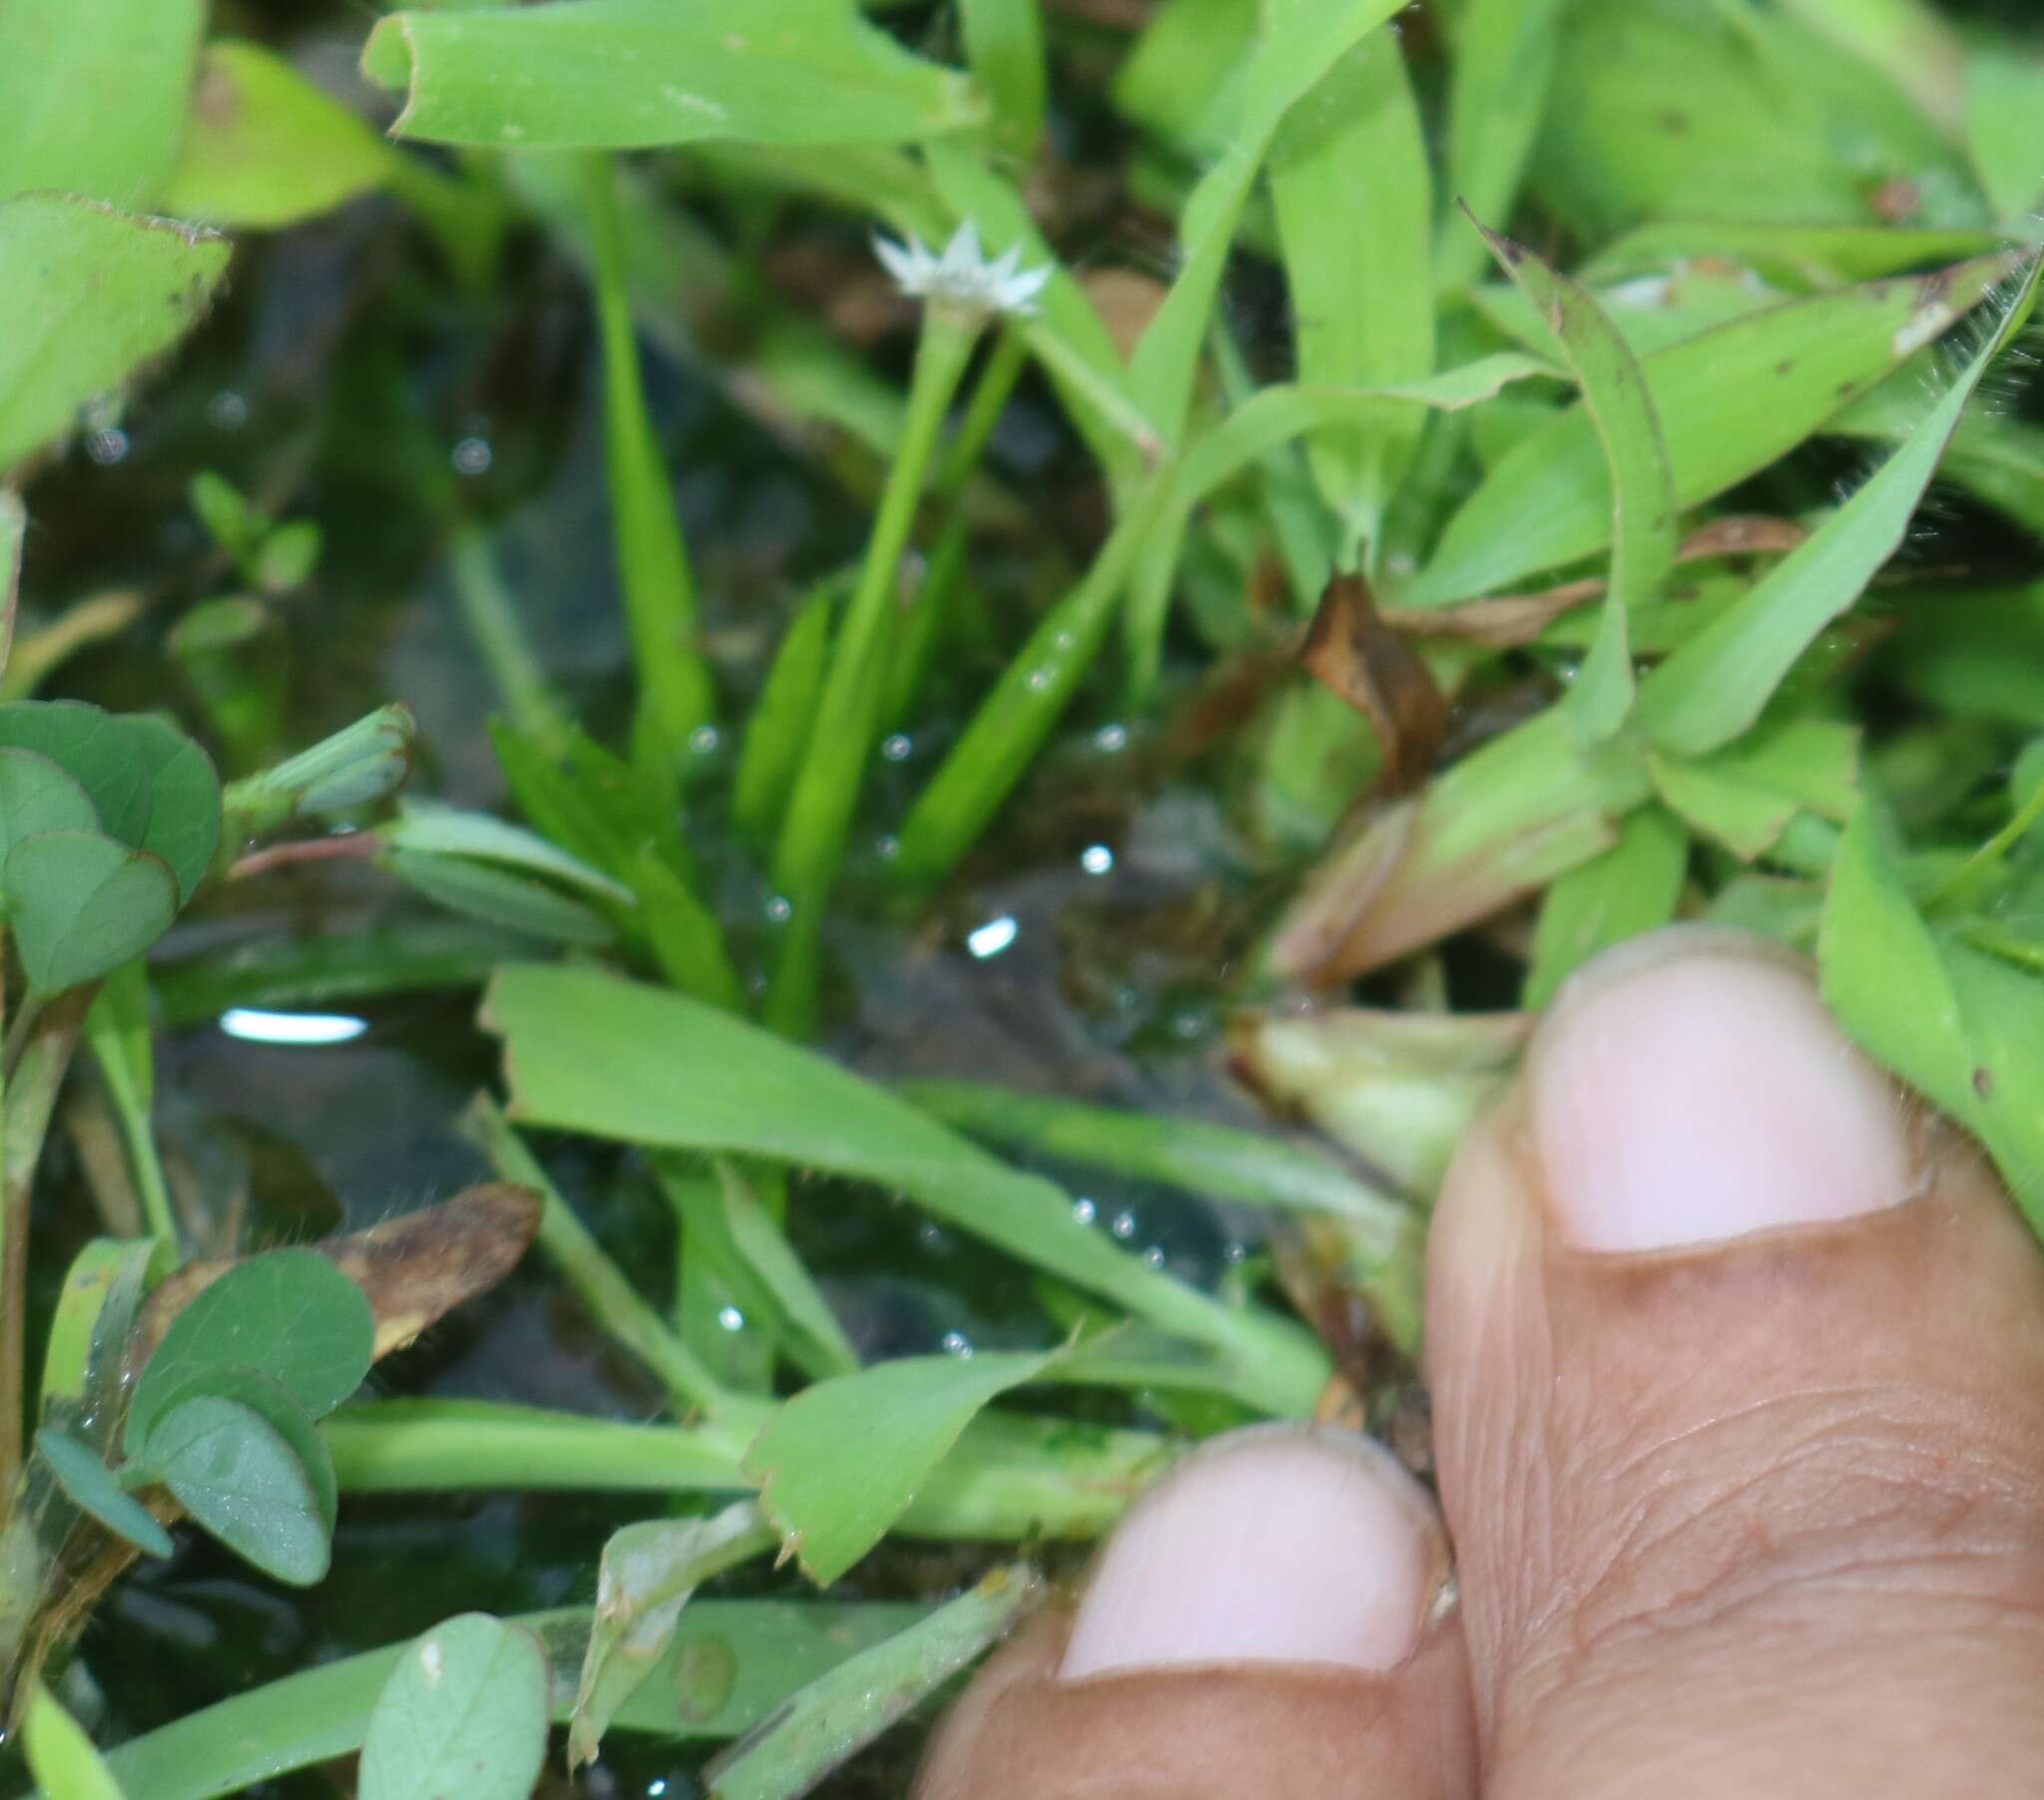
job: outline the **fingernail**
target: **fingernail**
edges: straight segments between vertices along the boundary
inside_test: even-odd
[[[1845,1040],[1824,1010],[1810,976],[1781,949],[1711,928],[1681,928],[1639,939],[1584,967],[1560,993],[1531,1045],[1528,1074],[1532,1129],[1553,1214],[1566,1241],[1588,1251],[1643,1251],[1714,1243],[1769,1229],[1846,1219],[1900,1202],[1916,1187],[1910,1142],[1895,1087]]]
[[[1260,1662],[1329,1664],[1365,1671],[1389,1670],[1412,1653],[1445,1570],[1444,1541],[1427,1495],[1382,1447],[1346,1431],[1279,1426],[1240,1431],[1208,1444],[1139,1501],[1106,1547],[1077,1613],[1060,1673],[1065,1680],[1144,1668]]]

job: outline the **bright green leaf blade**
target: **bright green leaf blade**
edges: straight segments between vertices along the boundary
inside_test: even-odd
[[[629,872],[638,894],[638,916],[663,975],[682,992],[731,1011],[742,1005],[742,988],[730,959],[722,927],[716,915],[674,871],[669,861],[650,845],[642,849]]]
[[[29,980],[41,992],[53,994],[92,981],[142,953],[169,929],[177,910],[177,885],[164,864],[90,831],[50,831],[17,842],[0,868],[0,887],[9,926]]]
[[[611,943],[615,934],[606,919],[591,907],[543,883],[508,869],[461,856],[402,848],[386,851],[379,861],[388,872],[440,906],[510,930],[565,943],[601,946]]]
[[[92,202],[39,194],[0,203],[0,266],[13,274],[0,288],[0,472],[69,430],[80,407],[121,384],[144,362],[173,345],[203,314],[228,262],[228,242],[206,231],[161,220],[133,218]]]
[[[832,581],[812,595],[786,629],[748,721],[731,803],[734,823],[753,844],[771,843],[808,742],[809,730],[822,688],[830,640],[832,599],[843,584]]]
[[[23,541],[26,529],[25,511],[18,496],[10,490],[0,490],[0,679],[5,676],[12,650],[19,595],[19,581]],[[0,692],[6,692],[5,684],[0,684]]]
[[[49,1800],[124,1800],[123,1790],[86,1733],[37,1676],[30,1691],[22,1723],[23,1749],[29,1772]]]
[[[1965,128],[1970,161],[1998,217],[2013,223],[2032,211],[2044,191],[2044,61],[2013,46],[1989,45],[1974,55],[1966,75]]]
[[[1582,390],[1583,403],[1603,448],[1613,501],[1609,587],[1598,637],[1567,703],[1573,719],[1592,742],[1611,735],[1622,722],[1635,694],[1626,616],[1656,599],[1674,568],[1679,539],[1673,474],[1659,416],[1640,364],[1619,330],[1586,289],[1556,271],[1527,248],[1478,224],[1478,229],[1515,285],[1532,301],[1563,350]]]
[[[2044,982],[1962,942],[1943,944],[1946,970],[1968,1029],[1977,1067],[1972,1083],[1977,1106],[1971,1123],[1995,1160],[2034,1231],[2044,1232],[2044,1038],[2036,1027],[2044,1001]]]
[[[321,1416],[358,1387],[371,1361],[374,1330],[369,1304],[359,1287],[324,1257],[309,1249],[291,1248],[267,1252],[239,1263],[206,1286],[177,1314],[139,1378],[129,1412],[125,1439],[130,1456],[151,1433],[163,1411],[192,1378],[223,1369],[255,1369],[277,1382],[312,1418]]]
[[[1899,451],[1841,507],[1739,602],[1658,669],[1641,690],[1641,723],[1656,744],[1694,755],[1726,743],[1753,723],[1790,667],[1827,624],[1857,601],[1870,580],[1900,546],[1921,499],[1979,382],[2033,307],[2044,263],[2036,263],[1994,335],[1985,343]]]
[[[944,1355],[893,1360],[808,1387],[776,1411],[745,1456],[745,1470],[763,1484],[759,1504],[813,1581],[827,1587],[868,1553],[896,1521],[974,1416],[998,1396],[1041,1375],[1053,1353],[981,1353],[966,1357]]]
[[[1558,45],[1554,27],[1561,0],[1473,0],[1461,19],[1450,73],[1445,193],[1481,219],[1508,221],[1546,104]],[[1451,207],[1442,218],[1437,255],[1440,284],[1451,288],[1474,280],[1483,264],[1482,246]]]
[[[933,1214],[1173,1332],[1245,1358],[1263,1382],[1275,1411],[1310,1403],[1321,1359],[1286,1326],[1262,1315],[1236,1312],[1143,1264],[1073,1216],[1069,1196],[1049,1181],[1014,1170],[887,1092],[822,1059],[690,999],[584,970],[525,966],[502,970],[485,999],[485,1023],[504,1038],[514,1119],[666,1147],[753,1153],[801,1167],[825,1168],[905,1193]]]
[[[370,1716],[363,1742],[357,1786],[363,1800],[528,1800],[545,1758],[548,1708],[548,1665],[539,1638],[528,1628],[481,1613],[465,1613],[430,1628],[398,1657]]]
[[[1048,86],[1043,21],[1038,0],[960,0],[958,11],[966,59],[971,75],[991,99],[993,132],[997,147],[1005,154],[1026,160],[1033,155],[1043,130]]]
[[[630,888],[536,834],[488,814],[412,798],[402,804],[397,819],[379,829],[384,841],[394,848],[505,865],[547,877],[597,897],[630,906],[634,898]]]
[[[525,149],[628,148],[721,139],[787,146],[908,142],[979,123],[986,105],[964,76],[913,56],[861,18],[849,0],[783,0],[766,17],[752,0],[696,0],[682,8],[657,0],[556,0],[551,4],[484,12],[417,11],[394,14],[378,23],[365,45],[361,66],[370,79],[407,94],[393,134],[436,142]]]
[[[36,1433],[35,1447],[68,1499],[107,1530],[149,1556],[165,1560],[173,1554],[173,1543],[166,1528],[123,1488],[98,1453],[57,1429],[46,1427]]]
[[[621,1528],[606,1541],[598,1571],[596,1608],[570,1721],[570,1764],[592,1762],[615,1714],[669,1653],[684,1607],[701,1583],[772,1549],[779,1539],[754,1502],[746,1500],[711,1518],[660,1520]]]
[[[56,191],[139,211],[150,210],[174,161],[184,128],[191,78],[206,11],[202,0],[10,0],[0,11],[0,200],[28,190]]]
[[[0,865],[18,841],[45,831],[98,832],[100,819],[85,788],[53,760],[30,750],[0,747]]]
[[[325,1575],[331,1554],[314,1486],[284,1439],[255,1409],[221,1396],[201,1393],[177,1405],[157,1420],[133,1466],[164,1486],[183,1505],[195,1523],[261,1572],[292,1585],[312,1585]]]
[[[1780,458],[1968,312],[2011,267],[2005,258],[1988,258],[1912,280],[1878,283],[1795,301],[1738,320],[1649,356],[1641,364],[1664,435],[1679,507],[1699,505]],[[1611,542],[1612,494],[1595,426],[1586,409],[1576,407],[1518,446],[1450,519],[1435,555],[1405,599],[1413,605],[1439,605],[1494,590],[1603,550]]]
[[[1286,29],[1268,31],[1243,78],[1243,106],[1224,153],[1189,195],[1180,224],[1182,266],[1169,294],[1146,329],[1130,364],[1130,397],[1170,444],[1183,436],[1201,346],[1243,210],[1285,112],[1326,76],[1344,54],[1398,10],[1397,0],[1333,0]]]
[[[949,1677],[972,1662],[1014,1622],[1041,1592],[1041,1580],[1024,1565],[991,1572],[972,1588],[899,1635],[851,1657],[797,1693],[758,1730],[706,1770],[712,1800],[787,1800],[809,1792],[833,1769],[916,1706]]]
[[[1805,810],[1842,824],[1858,806],[1858,730],[1835,721],[1799,716],[1763,724],[1723,749],[1693,761],[1651,755],[1649,769],[1662,800],[1700,832],[1749,862],[1772,848],[1796,814]]]
[[[1294,322],[1297,378],[1304,387],[1389,386],[1426,377],[1434,367],[1432,189],[1424,136],[1395,28],[1368,33],[1284,119],[1273,147],[1269,175]],[[1315,432],[1308,445],[1308,462],[1325,503],[1346,521],[1349,538],[1374,541],[1387,500],[1410,464],[1426,421],[1421,412],[1388,410],[1373,421]],[[1294,3],[1273,9],[1273,30],[1294,30],[1304,7]]]
[[[318,215],[385,183],[395,164],[392,150],[360,119],[327,96],[274,53],[255,43],[228,38],[207,45],[194,90],[190,124],[163,197],[163,208],[176,216],[232,226],[278,227]]]
[[[1308,1145],[1191,1119],[1088,1106],[1054,1097],[963,1081],[927,1080],[906,1084],[900,1092],[919,1108],[947,1124],[999,1145],[1036,1151],[1240,1204],[1325,1212],[1387,1237],[1396,1235],[1407,1208],[1333,1158]]]
[[[1689,839],[1681,824],[1658,806],[1640,806],[1622,823],[1612,848],[1558,877],[1543,896],[1522,1003],[1529,1011],[1545,1007],[1570,973],[1604,949],[1668,923],[1675,915],[1689,862]]]

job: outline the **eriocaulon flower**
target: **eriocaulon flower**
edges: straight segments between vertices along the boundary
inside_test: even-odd
[[[991,261],[984,255],[975,224],[968,220],[958,227],[940,254],[934,253],[912,232],[903,243],[874,234],[874,250],[903,293],[965,311],[1030,316],[1037,311],[1036,297],[1050,276],[1050,265],[1026,270],[1019,267],[1022,247],[1019,242]]]

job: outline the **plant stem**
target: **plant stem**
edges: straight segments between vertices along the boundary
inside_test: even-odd
[[[814,1030],[820,915],[839,867],[885,692],[887,659],[894,636],[893,605],[896,577],[944,417],[979,332],[980,318],[938,303],[926,307],[907,403],[903,439],[886,481],[858,583],[836,636],[815,722],[782,824],[773,866],[776,891],[789,907],[766,1012],[767,1022],[788,1035],[807,1036]]]
[[[537,1241],[588,1305],[591,1318],[621,1346],[661,1378],[682,1410],[718,1414],[734,1400],[653,1306],[642,1297],[573,1212],[499,1109],[485,1096],[479,1096],[463,1120],[464,1130],[483,1150],[501,1178],[537,1192],[543,1204]]]
[[[695,1426],[643,1425],[485,1402],[420,1400],[371,1402],[343,1407],[320,1425],[344,1492],[509,1490],[535,1492],[740,1493],[758,1486],[741,1466],[745,1450],[772,1410],[770,1402],[735,1401],[723,1417]],[[897,1529],[906,1536],[950,1542],[1022,1542],[1037,1537],[1089,1540],[1110,1528],[1129,1502],[1172,1461],[1172,1447],[1160,1436],[1015,1413],[988,1412],[976,1419],[903,1514]]]
[[[583,164],[597,319],[604,363],[606,452],[619,574],[640,693],[633,741],[643,769],[670,788],[677,786],[692,731],[715,713],[715,698],[709,672],[695,644],[696,610],[692,576],[675,508],[671,483],[647,407],[631,310],[613,164],[609,155],[590,154]]]
[[[1169,503],[1168,481],[1154,476],[1112,533],[1079,583],[1046,615],[1002,675],[957,743],[915,801],[899,835],[898,870],[903,880],[929,884],[941,879],[970,848],[1019,779],[1093,664],[1111,626],[1137,553]]]
[[[449,559],[457,605],[467,632],[513,724],[551,755],[560,753],[569,730],[566,715],[553,694],[497,569],[483,528],[466,520],[455,526],[449,540]]]
[[[39,1010],[0,1103],[0,1495],[13,1495],[22,1460],[26,1370],[25,1313],[29,1203],[35,1169],[69,1061],[77,1043],[93,991],[88,987],[65,994]]]

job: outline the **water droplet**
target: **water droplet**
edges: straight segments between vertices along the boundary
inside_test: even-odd
[[[1074,635],[1068,631],[1060,631],[1054,635],[1053,644],[1054,649],[1061,653],[1068,653],[1076,648],[1077,641]]]
[[[695,728],[689,737],[689,746],[692,752],[698,755],[708,755],[717,749],[721,741],[721,734],[714,724],[705,723]]]
[[[234,431],[246,424],[249,416],[248,402],[239,392],[229,389],[215,394],[208,403],[207,414],[210,422],[220,431]]]
[[[1082,1224],[1092,1225],[1097,1216],[1097,1207],[1091,1197],[1079,1196],[1072,1202],[1072,1211],[1076,1220]]]
[[[941,1348],[947,1354],[961,1359],[969,1359],[973,1353],[973,1347],[968,1339],[961,1333],[954,1330],[945,1333],[941,1340]]]
[[[1145,1266],[1153,1270],[1161,1270],[1165,1264],[1165,1253],[1161,1246],[1153,1245],[1144,1251],[1142,1258]]]
[[[1096,747],[1102,751],[1110,754],[1119,752],[1126,746],[1128,739],[1127,727],[1119,723],[1110,723],[1100,727],[1096,732],[1094,739]]]
[[[106,426],[91,432],[85,441],[86,454],[95,464],[103,467],[117,464],[124,460],[129,451],[130,442],[126,432],[116,426]]]
[[[1116,863],[1112,849],[1103,843],[1085,847],[1079,858],[1082,869],[1088,874],[1096,876],[1104,875],[1111,871]]]
[[[898,857],[900,846],[898,837],[891,833],[882,835],[875,840],[874,847],[875,854],[884,861],[891,861]]]
[[[933,1223],[924,1222],[917,1230],[917,1241],[928,1250],[941,1250],[947,1247],[947,1237],[942,1228]]]
[[[996,956],[1011,946],[1019,935],[1019,923],[1010,915],[1004,914],[980,926],[967,935],[966,946],[974,957],[983,960]]]
[[[1225,1259],[1231,1266],[1240,1265],[1246,1260],[1249,1253],[1247,1245],[1239,1240],[1231,1240],[1226,1246],[1224,1253]]]
[[[739,1332],[745,1327],[744,1315],[736,1306],[727,1305],[721,1308],[717,1316],[720,1327],[728,1332]]]
[[[913,745],[909,735],[897,732],[885,737],[880,746],[881,754],[886,760],[897,763],[905,760],[911,753]]]
[[[1172,1028],[1176,1036],[1183,1041],[1191,1041],[1202,1035],[1206,1025],[1205,1017],[1197,1011],[1188,1010],[1177,1015],[1173,1021]]]
[[[1133,1210],[1124,1210],[1116,1215],[1111,1224],[1111,1231],[1116,1238],[1125,1241],[1133,1236],[1137,1227],[1137,1219]]]
[[[1026,684],[1030,690],[1040,692],[1048,689],[1050,682],[1050,671],[1040,668],[1030,672],[1026,680]]]
[[[791,916],[792,908],[791,903],[786,897],[775,895],[767,900],[765,907],[765,915],[769,922],[777,925],[786,923]]]
[[[490,468],[493,458],[492,447],[484,438],[468,435],[455,444],[451,453],[452,464],[457,473],[466,476],[479,476]]]

